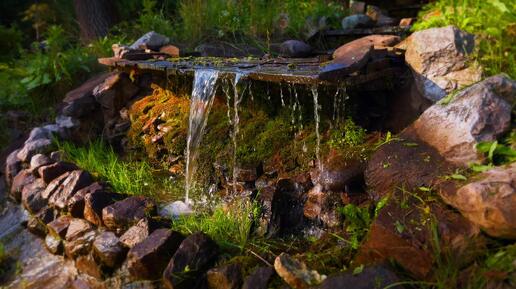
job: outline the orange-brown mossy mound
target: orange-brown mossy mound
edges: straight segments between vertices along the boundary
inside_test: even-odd
[[[152,84],[153,93],[135,102],[129,109],[129,114],[131,122],[131,127],[128,133],[128,137],[131,145],[136,149],[143,149],[151,159],[159,160],[165,155],[161,153],[166,151],[168,155],[182,156],[186,145],[186,140],[188,124],[189,102],[189,98],[176,95],[169,90],[163,88],[155,84]]]

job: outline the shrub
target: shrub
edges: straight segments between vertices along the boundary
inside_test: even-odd
[[[421,30],[433,27],[440,27],[452,25],[471,33],[477,35],[478,45],[478,52],[475,58],[482,64],[487,75],[493,75],[502,72],[509,74],[512,78],[516,78],[516,63],[515,59],[516,45],[516,6],[516,2],[511,0],[495,0],[491,1],[471,0],[440,0],[428,5],[420,13],[421,20],[414,26],[414,30]]]

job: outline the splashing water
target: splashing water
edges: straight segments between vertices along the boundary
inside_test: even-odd
[[[312,90],[313,99],[314,103],[314,117],[316,133],[316,146],[315,150],[316,156],[316,160],[319,171],[322,171],[322,165],[320,159],[320,146],[321,140],[319,128],[320,121],[320,117],[319,113],[320,107],[318,103],[318,93],[317,86],[313,86],[311,90]]]
[[[197,166],[198,148],[202,140],[210,111],[212,106],[216,89],[214,88],[218,78],[218,71],[212,70],[196,70],[195,74],[192,94],[190,102],[189,123],[187,142],[186,158],[185,195],[185,203],[189,204],[189,195]]]

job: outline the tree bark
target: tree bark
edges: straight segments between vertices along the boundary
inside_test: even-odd
[[[101,37],[106,36],[109,30],[117,21],[117,15],[116,6],[113,0],[74,0],[74,4],[77,20],[79,23],[81,34],[81,40],[86,43],[93,41]]]

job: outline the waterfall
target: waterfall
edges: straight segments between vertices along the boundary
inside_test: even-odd
[[[187,140],[186,159],[185,191],[185,203],[189,203],[189,195],[197,166],[198,148],[202,140],[210,111],[212,106],[216,89],[214,88],[218,78],[218,71],[212,70],[196,70],[194,80],[192,93],[190,102],[189,123]]]
[[[239,131],[239,115],[238,110],[243,97],[244,91],[245,93],[246,87],[240,92],[238,88],[238,85],[242,78],[245,77],[245,74],[239,72],[235,74],[233,85],[233,89],[234,93],[233,100],[233,122],[232,120],[233,128],[232,140],[233,144],[233,155],[232,166],[233,190],[234,194],[237,190],[237,151],[238,143],[237,139]]]
[[[316,155],[316,159],[317,165],[320,171],[322,171],[322,166],[320,158],[320,144],[321,140],[319,128],[320,124],[320,119],[319,110],[320,108],[318,102],[318,93],[317,86],[313,86],[311,90],[312,90],[313,99],[314,103],[314,116],[316,135],[316,147],[315,151]]]

